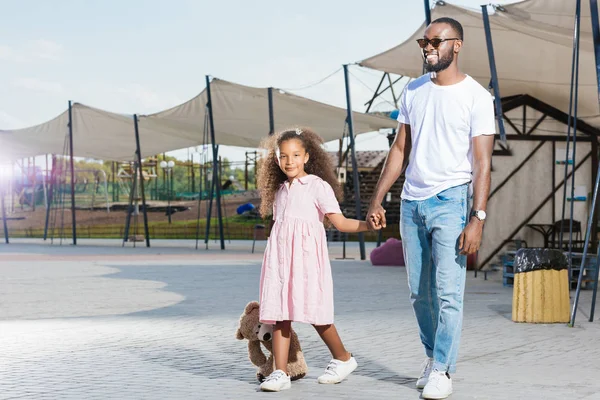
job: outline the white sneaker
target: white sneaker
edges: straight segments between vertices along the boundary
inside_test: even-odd
[[[273,392],[277,392],[282,390],[291,389],[291,382],[290,378],[286,373],[281,370],[275,370],[261,383],[260,388],[262,391]]]
[[[435,399],[435,400],[447,398],[452,392],[452,381],[450,377],[444,372],[434,369],[430,374],[428,381],[422,392],[422,397],[425,399]]]
[[[422,367],[421,375],[417,381],[416,386],[417,389],[423,389],[426,385],[428,381],[432,368],[433,364],[433,358],[428,358],[423,362]]]
[[[349,360],[344,362],[336,359],[332,359],[328,365],[326,369],[324,374],[318,377],[318,383],[325,384],[336,384],[342,381],[354,371],[357,367],[357,363],[354,357],[351,356]]]

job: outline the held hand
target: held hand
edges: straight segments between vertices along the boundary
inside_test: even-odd
[[[483,222],[473,217],[461,233],[459,240],[459,244],[460,254],[465,255],[473,254],[479,250],[482,238]]]
[[[368,230],[374,232],[378,231],[382,229],[382,227],[379,222],[380,221],[376,221],[368,219],[365,222]]]
[[[382,229],[386,227],[385,209],[380,205],[371,205],[367,213],[367,222],[369,229],[374,230]]]

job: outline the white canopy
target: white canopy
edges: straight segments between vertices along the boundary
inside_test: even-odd
[[[503,6],[490,15],[490,23],[501,97],[528,94],[564,112],[569,113],[570,80],[571,76],[575,7],[575,1],[555,0],[526,0],[519,3]],[[450,17],[460,21],[464,30],[464,44],[459,56],[459,66],[461,70],[478,80],[484,87],[488,87],[491,75],[482,16],[480,12],[460,7],[444,2],[439,2],[431,11],[431,18]],[[595,127],[600,127],[598,96],[590,12],[588,2],[582,2],[580,49],[579,101],[578,116]],[[410,77],[419,77],[422,73],[422,55],[415,39],[421,38],[426,27],[424,23],[409,39],[396,47],[360,62],[362,66]]]
[[[248,87],[213,78],[211,85],[216,144],[257,148],[262,138],[269,133],[268,90]],[[133,160],[135,149],[133,117],[101,110],[75,103],[72,108],[74,147],[74,156],[108,160]],[[138,121],[142,156],[146,157],[164,152],[203,144],[207,97],[205,89],[197,96],[187,102],[168,110],[145,116],[139,116]],[[327,141],[342,138],[346,110],[273,89],[273,101],[275,130],[304,125],[312,127]],[[4,161],[51,153],[67,154],[68,110],[50,121],[30,128],[0,132],[0,157]],[[355,134],[375,131],[385,128],[394,128],[397,124],[392,120],[384,117],[353,112]]]

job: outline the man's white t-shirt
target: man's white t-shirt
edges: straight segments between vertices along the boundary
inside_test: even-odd
[[[472,178],[472,139],[477,136],[495,134],[496,129],[493,100],[491,94],[468,74],[461,82],[446,86],[441,86],[432,82],[430,74],[426,74],[408,84],[402,96],[398,119],[400,123],[410,125],[412,146],[402,196],[405,200],[423,200],[451,187],[470,182]]]

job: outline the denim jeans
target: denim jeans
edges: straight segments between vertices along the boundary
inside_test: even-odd
[[[433,368],[451,373],[456,371],[456,363],[461,334],[463,313],[463,302],[466,274],[466,256],[459,254],[459,237],[467,222],[469,209],[468,200],[468,184],[462,184],[445,190],[427,199],[418,201],[402,200],[400,229],[407,272],[411,301],[419,327],[421,340],[424,346],[426,355],[434,360]]]

